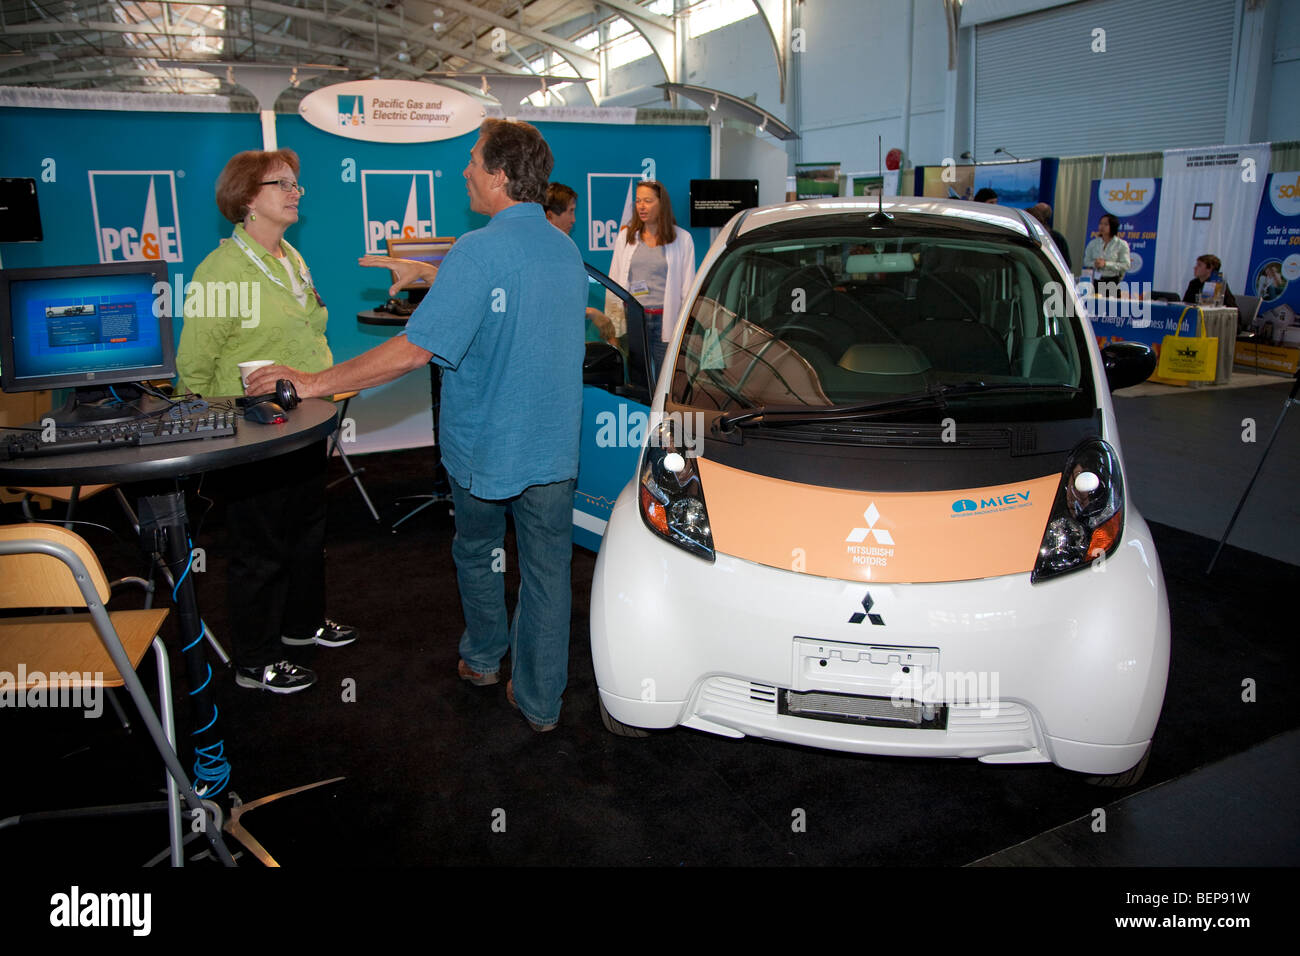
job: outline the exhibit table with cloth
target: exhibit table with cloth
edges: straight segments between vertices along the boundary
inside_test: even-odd
[[[1189,338],[1200,335],[1197,309],[1180,302],[1174,303],[1157,300],[1089,297],[1084,298],[1094,330],[1102,345],[1117,341],[1137,342],[1159,348],[1165,336],[1175,334],[1182,315],[1182,328],[1178,334]],[[1238,309],[1225,306],[1201,306],[1200,313],[1205,319],[1206,335],[1218,339],[1217,363],[1214,384],[1223,384],[1230,381],[1237,333]]]

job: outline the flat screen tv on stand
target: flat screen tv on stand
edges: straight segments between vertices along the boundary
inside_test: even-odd
[[[75,390],[63,407],[50,415],[59,426],[130,421],[166,410],[167,401],[150,395],[142,383],[176,376],[167,266],[162,261],[136,261],[54,267],[0,270],[0,391],[15,392],[70,388]]]

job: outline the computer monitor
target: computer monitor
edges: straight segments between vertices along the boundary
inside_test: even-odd
[[[455,241],[455,237],[430,237],[426,238],[391,238],[387,240],[388,254],[393,257],[416,260],[440,267],[444,258]],[[416,282],[403,285],[402,290],[423,294],[430,286],[425,282]]]
[[[140,400],[138,388],[117,389],[119,399],[131,399],[125,406],[113,399],[108,387],[176,376],[176,368],[168,296],[168,268],[162,261],[133,261],[72,266],[0,270],[0,390],[15,392],[74,387],[77,391],[54,417],[61,425],[79,422],[127,420],[158,407],[156,402]]]

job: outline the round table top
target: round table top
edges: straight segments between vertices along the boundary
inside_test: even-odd
[[[386,326],[405,326],[411,316],[375,310],[365,310],[357,314],[357,320],[363,324]]]
[[[288,422],[279,425],[261,424],[240,419],[234,436],[191,440],[144,446],[131,446],[91,452],[49,455],[0,462],[0,483],[13,486],[45,486],[120,483],[173,478],[231,467],[286,454],[327,438],[337,427],[337,408],[332,402],[321,399],[308,399],[288,413]],[[233,399],[213,398],[212,403],[228,401],[233,405]]]

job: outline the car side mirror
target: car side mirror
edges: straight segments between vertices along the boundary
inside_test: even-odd
[[[1147,380],[1157,367],[1157,358],[1153,350],[1144,344],[1132,342],[1118,342],[1109,344],[1102,349],[1102,356],[1110,392],[1142,383]]]

